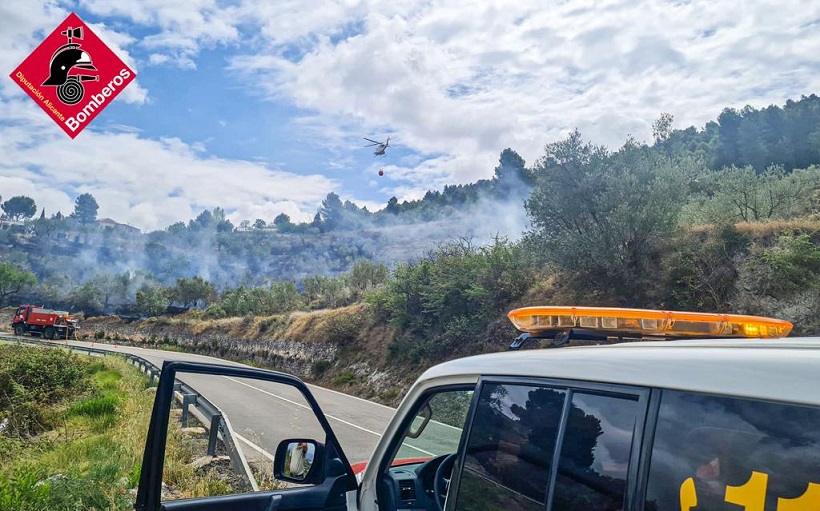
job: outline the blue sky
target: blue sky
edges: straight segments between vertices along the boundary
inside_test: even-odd
[[[698,0],[504,2],[343,0],[323,2],[244,0],[192,0],[187,2],[88,0],[73,2],[42,0],[4,3],[0,8],[0,64],[6,71],[0,89],[0,196],[29,195],[49,211],[69,212],[78,193],[93,192],[100,204],[100,214],[149,230],[190,218],[205,208],[224,207],[235,223],[285,212],[297,220],[309,220],[329,191],[374,210],[391,198],[417,199],[428,189],[490,177],[501,150],[512,146],[530,163],[542,154],[544,145],[578,127],[589,140],[615,147],[631,135],[647,141],[653,121],[662,111],[674,114],[676,127],[702,126],[727,106],[778,104],[820,90],[820,3],[795,0],[745,3]],[[69,140],[6,75],[70,12],[76,12],[139,76],[76,140]],[[361,137],[380,139],[390,134],[399,136],[386,158],[375,159]]]

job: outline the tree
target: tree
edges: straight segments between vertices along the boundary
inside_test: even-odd
[[[138,311],[149,316],[156,316],[160,315],[166,311],[168,306],[168,292],[165,288],[158,286],[143,285],[136,293],[136,301]]]
[[[103,292],[94,281],[90,280],[73,290],[69,298],[72,308],[82,310],[86,316],[101,314],[103,311]]]
[[[189,227],[196,229],[204,229],[213,226],[215,223],[213,215],[209,210],[204,210],[193,220],[189,221]]]
[[[0,263],[0,304],[5,303],[6,298],[17,293],[22,289],[28,286],[34,286],[37,280],[35,275],[28,271],[23,270],[9,263]]]
[[[499,160],[499,164],[494,171],[494,178],[496,183],[497,191],[506,195],[518,189],[525,188],[521,185],[528,183],[529,179],[525,166],[525,160],[516,152],[508,148],[501,152]]]
[[[610,154],[605,148],[584,143],[579,132],[575,131],[565,140],[547,146],[545,156],[540,159],[535,169],[538,181],[531,197],[525,204],[533,225],[528,239],[541,248],[549,261],[566,270],[581,273],[584,281],[622,295],[634,297],[647,290],[641,283],[654,259],[653,251],[660,241],[672,235],[683,205],[688,198],[688,187],[698,167],[692,160],[675,161],[629,139],[618,152]]]
[[[107,311],[112,299],[118,298],[122,300],[126,299],[127,294],[130,288],[133,279],[133,275],[127,271],[120,275],[113,275],[105,273],[96,274],[89,282],[93,284],[100,292],[101,307],[103,311]]]
[[[233,232],[234,226],[230,220],[222,218],[216,225],[216,231],[222,233],[226,233]]]
[[[266,228],[267,226],[266,222],[262,219],[256,219],[253,224],[253,228],[257,230],[261,230]]]
[[[120,275],[115,277],[115,293],[119,296],[125,300],[127,300],[131,289],[135,281],[136,275],[130,271],[126,271]]]
[[[323,201],[319,213],[323,224],[327,230],[333,230],[340,227],[344,224],[344,207],[340,198],[337,194],[330,192]]]
[[[172,224],[166,228],[166,231],[172,234],[178,234],[183,232],[186,228],[186,226],[184,222],[179,221]]]
[[[226,215],[224,209],[219,207],[215,207],[213,210],[212,215],[214,222],[217,224],[225,220],[226,219]]]
[[[815,191],[820,185],[820,169],[812,168],[787,174],[782,167],[770,167],[760,174],[750,165],[740,168],[733,166],[709,175],[713,188],[716,192],[710,202],[705,205],[707,219],[712,222],[754,222],[808,213],[811,209],[811,201]]]
[[[385,209],[388,213],[393,214],[395,215],[399,213],[398,199],[394,196],[389,199],[389,200]]]
[[[36,206],[35,202],[32,198],[25,196],[15,196],[2,203],[2,208],[5,214],[10,218],[14,220],[27,219],[33,217],[36,213]]]
[[[312,221],[310,225],[312,227],[316,227],[314,228],[321,229],[323,226],[323,222],[321,214],[321,212],[317,212]]]
[[[347,284],[354,292],[357,299],[364,293],[384,284],[388,279],[390,271],[386,265],[367,260],[355,263],[351,270],[344,276]]]
[[[95,198],[88,192],[77,197],[75,201],[75,209],[71,216],[77,219],[80,223],[85,225],[90,224],[96,221],[99,206]]]
[[[175,286],[169,290],[169,295],[172,300],[180,303],[187,307],[197,306],[201,303],[205,306],[216,297],[216,294],[214,286],[197,275],[196,277],[190,278],[183,278],[177,279]]]
[[[280,231],[284,232],[293,226],[289,215],[285,214],[285,213],[281,213],[275,217],[273,221],[273,225]]]
[[[656,145],[663,144],[669,140],[673,132],[673,124],[674,118],[672,114],[666,113],[661,113],[659,118],[653,122],[652,127],[653,137]]]

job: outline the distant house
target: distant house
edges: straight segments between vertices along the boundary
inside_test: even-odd
[[[96,224],[101,231],[108,229],[116,231],[138,234],[141,232],[138,228],[125,224],[117,222],[112,219],[108,218],[102,218],[104,219],[97,220]]]
[[[9,229],[13,227],[19,227],[21,228],[25,226],[25,221],[14,220],[7,218],[0,218],[0,229]]]

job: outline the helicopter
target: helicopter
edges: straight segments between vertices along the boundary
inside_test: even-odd
[[[390,140],[396,137],[387,137],[386,142],[380,142],[364,137],[363,137],[365,141],[373,142],[364,147],[377,146],[374,152],[374,156],[385,156],[385,150],[388,148]]]

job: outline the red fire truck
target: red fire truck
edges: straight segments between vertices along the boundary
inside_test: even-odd
[[[75,339],[75,333],[77,320],[72,315],[65,311],[59,311],[28,305],[20,305],[13,316],[12,327],[15,335],[23,335],[27,333],[31,335],[38,335],[47,339]]]

